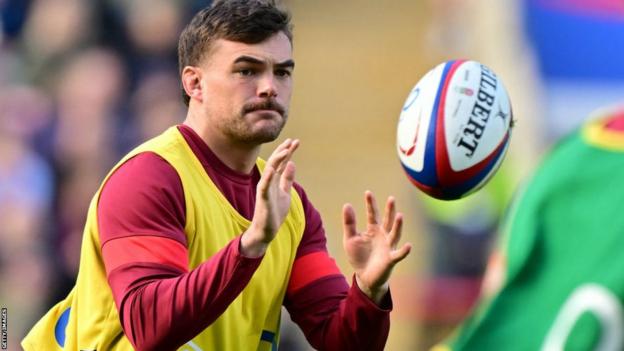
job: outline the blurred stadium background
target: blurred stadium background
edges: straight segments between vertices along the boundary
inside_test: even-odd
[[[290,121],[280,139],[297,136],[303,143],[297,154],[298,178],[323,216],[330,250],[347,276],[352,274],[342,251],[340,213],[343,202],[353,202],[361,215],[363,191],[370,188],[380,199],[394,193],[406,219],[403,238],[415,244],[412,255],[395,270],[391,283],[395,306],[387,350],[420,350],[445,337],[468,312],[477,297],[488,251],[494,241],[497,222],[517,184],[527,177],[549,144],[582,121],[589,111],[624,98],[624,2],[615,0],[400,0],[386,2],[371,0],[286,0],[294,18],[296,74]],[[76,275],[82,229],[89,200],[110,166],[133,146],[183,120],[185,111],[181,102],[176,59],[177,35],[194,12],[210,3],[206,0],[0,0],[0,271],[0,306],[8,309],[9,350],[16,350],[25,332],[52,305],[68,292]],[[489,66],[502,77],[511,97],[517,123],[507,161],[489,186],[465,200],[445,204],[422,197],[404,176],[394,150],[395,127],[402,103],[414,83],[435,64],[452,58],[472,58]],[[285,317],[282,350],[310,350]]]

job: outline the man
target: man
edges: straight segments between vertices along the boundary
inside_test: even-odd
[[[344,205],[344,246],[355,275],[351,289],[328,254],[320,217],[295,179],[295,166],[291,159],[300,141],[287,139],[275,149],[266,162],[258,158],[261,145],[277,138],[287,118],[294,66],[289,15],[266,0],[221,1],[198,13],[181,35],[179,46],[180,71],[188,111],[185,121],[135,149],[112,170],[91,203],[83,240],[80,269],[75,287],[66,300],[54,307],[33,329],[23,342],[24,349],[145,350],[274,350],[278,345],[280,308],[283,304],[315,348],[327,350],[382,350],[388,334],[391,303],[387,281],[394,265],[408,255],[411,247],[408,243],[397,249],[403,216],[395,211],[394,200],[389,197],[381,224],[373,195],[366,191],[367,228],[357,233],[353,207]]]
[[[501,248],[491,259],[484,287],[485,293],[481,305],[447,345],[441,345],[433,350],[624,350],[624,284],[624,265],[620,254],[624,245],[624,185],[624,106],[600,112],[581,128],[560,142],[545,160],[509,212],[509,220],[504,230]]]

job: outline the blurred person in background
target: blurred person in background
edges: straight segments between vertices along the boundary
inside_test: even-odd
[[[111,0],[109,1],[100,1],[100,9],[106,14],[102,19],[107,27],[113,28],[113,32],[102,32],[101,36],[110,46],[115,47],[123,59],[126,69],[128,84],[132,91],[136,90],[143,79],[149,76],[154,72],[165,71],[172,73],[177,72],[177,40],[189,9],[189,1],[165,0],[155,0],[123,1]]]
[[[355,214],[350,204],[344,206],[344,247],[355,272],[351,288],[328,253],[321,218],[299,185],[294,183],[294,165],[290,160],[299,142],[287,138],[266,161],[257,159],[261,144],[275,140],[286,122],[292,87],[293,60],[289,15],[270,1],[221,1],[197,14],[182,34],[179,48],[181,77],[188,109],[184,124],[174,126],[131,152],[110,172],[91,203],[84,232],[80,268],[74,290],[33,328],[22,344],[27,349],[172,349],[184,345],[191,349],[268,350],[278,347],[280,306],[285,305],[312,345],[321,349],[382,350],[388,334],[391,303],[388,281],[393,266],[407,256],[411,245],[398,246],[403,221],[390,197],[381,220],[373,194],[366,192],[367,226],[363,232],[356,231]],[[78,159],[85,153],[70,147],[72,159]],[[68,119],[81,108],[69,103]],[[141,95],[137,95],[137,107],[141,107]],[[83,144],[91,152],[93,143]]]
[[[58,75],[55,86],[56,116],[53,126],[48,131],[51,144],[49,157],[53,160],[58,179],[57,188],[57,199],[55,216],[57,225],[54,245],[62,278],[63,286],[59,286],[58,294],[66,293],[68,285],[72,285],[78,268],[78,255],[84,219],[92,193],[101,181],[102,177],[114,162],[117,155],[116,151],[115,126],[120,120],[120,106],[125,83],[122,63],[115,53],[101,48],[90,48],[71,55]]]
[[[47,296],[39,292],[49,290],[51,273],[48,263],[49,258],[47,248],[51,239],[46,225],[51,215],[53,196],[54,175],[50,166],[32,147],[32,137],[44,126],[51,115],[51,105],[49,99],[37,89],[26,85],[0,86],[0,224],[0,277],[3,281],[0,285],[0,299],[3,307],[9,308],[11,333],[9,333],[8,344],[10,350],[17,350],[20,335],[24,334],[40,312],[47,304]]]
[[[117,155],[111,153],[109,145],[114,145],[113,132],[112,128],[119,119],[121,100],[125,90],[125,74],[119,58],[115,53],[102,48],[94,48],[79,52],[69,59],[56,80],[57,84],[55,88],[57,105],[57,114],[54,129],[54,138],[53,153],[61,168],[71,169],[73,164],[91,163],[103,173],[114,161]]]
[[[27,69],[22,72],[24,77],[47,88],[51,88],[51,79],[56,71],[60,69],[67,58],[74,51],[92,43],[95,39],[94,27],[90,24],[94,22],[93,1],[73,0],[36,0],[31,3],[27,17],[20,34],[20,39],[17,43],[22,58]]]
[[[598,111],[581,127],[556,144],[511,206],[498,247],[491,256],[480,304],[473,314],[446,344],[439,345],[433,350],[565,350],[622,350],[624,346],[624,267],[619,255],[624,245],[624,218],[621,214],[624,202],[624,106]]]
[[[534,103],[543,105],[539,127],[530,142],[551,144],[558,140],[509,210],[508,217],[501,228],[502,235],[494,252],[490,257],[481,300],[471,316],[459,329],[448,345],[438,349],[494,350],[502,348],[513,350],[539,349],[622,350],[622,302],[624,293],[617,282],[623,280],[616,259],[624,224],[618,219],[623,195],[620,184],[624,155],[623,108],[618,107],[591,114],[590,121],[584,122],[591,111],[606,105],[621,103],[624,92],[624,71],[621,64],[624,53],[624,2],[617,0],[594,1],[578,0],[523,0],[518,3],[522,8],[525,35],[536,60],[540,86]]]
[[[0,220],[2,224],[0,231],[0,305],[7,310],[8,350],[20,350],[19,341],[40,314],[48,305],[48,295],[40,293],[51,289],[54,271],[50,264],[51,258],[50,245],[53,234],[49,226],[53,209],[55,176],[50,163],[37,151],[36,137],[49,123],[52,117],[53,102],[45,92],[24,79],[24,65],[16,47],[16,39],[25,20],[29,1],[0,1],[0,25],[2,29],[0,36]]]
[[[144,77],[139,83],[130,101],[131,114],[135,117],[135,128],[128,128],[139,133],[131,139],[138,140],[145,140],[150,139],[160,134],[171,126],[181,122],[180,116],[184,116],[184,110],[185,106],[179,97],[180,90],[179,77],[174,73],[169,71],[162,70],[158,71],[154,71]]]

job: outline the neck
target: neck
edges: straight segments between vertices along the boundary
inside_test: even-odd
[[[260,151],[261,145],[251,145],[230,140],[225,136],[220,133],[213,127],[211,128],[206,118],[202,118],[189,109],[186,117],[183,123],[195,131],[221,161],[231,169],[239,173],[248,174],[252,171]]]

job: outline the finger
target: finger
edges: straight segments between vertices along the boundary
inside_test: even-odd
[[[271,155],[267,161],[266,166],[272,168],[277,171],[277,170],[286,158],[287,158],[288,154],[288,149],[283,149],[277,153],[275,152]]]
[[[298,147],[300,143],[298,139],[294,139],[296,140],[292,141],[287,149],[288,153],[286,157],[283,161],[281,161],[280,165],[277,169],[277,173],[282,174],[288,163],[291,159],[295,151]]]
[[[378,211],[376,201],[371,191],[366,191],[365,194],[365,199],[367,211],[367,217],[369,226],[370,225],[374,225],[378,224]]]
[[[343,207],[343,227],[344,239],[347,239],[357,235],[356,224],[356,220],[355,213],[351,204],[345,204]]]
[[[265,167],[257,186],[257,193],[263,198],[267,198],[271,181],[274,176],[275,172],[274,168],[270,167]]]
[[[400,249],[393,251],[390,255],[392,262],[393,265],[403,260],[410,253],[412,246],[410,243],[405,243]]]
[[[403,220],[403,216],[402,213],[398,213],[394,218],[393,225],[388,237],[390,241],[390,244],[392,248],[396,248],[397,245],[401,237],[402,231]]]
[[[276,147],[272,154],[278,153],[290,147],[292,140],[291,138],[287,138],[280,144]]]
[[[295,166],[294,162],[290,161],[286,164],[286,165],[283,173],[280,178],[280,189],[285,192],[290,192],[293,183],[295,178]]]
[[[272,167],[276,169],[278,168],[279,162],[281,160],[287,155],[287,151],[293,141],[289,138],[283,142],[272,152],[267,161],[267,165]]]
[[[393,225],[392,224],[393,218],[394,220],[396,210],[395,205],[395,201],[394,197],[390,196],[387,201],[385,210],[384,214],[383,225],[384,230],[388,233],[392,230]]]

